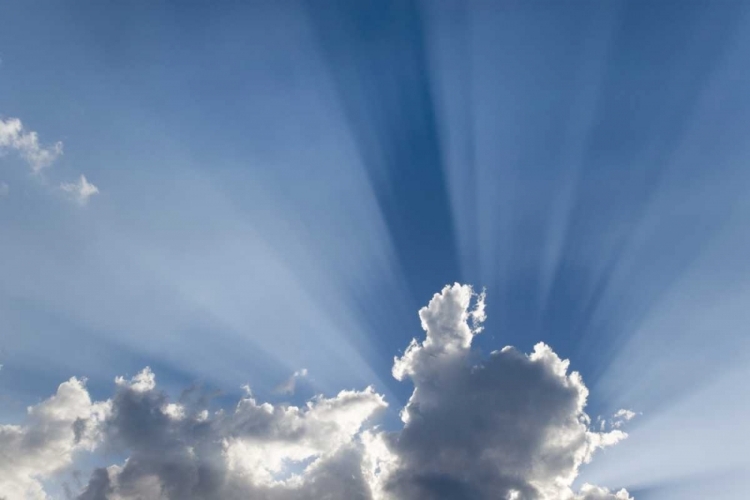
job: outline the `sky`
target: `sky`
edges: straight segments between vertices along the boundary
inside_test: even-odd
[[[750,393],[742,388],[750,373],[750,261],[750,141],[750,6],[745,2],[363,0],[210,2],[67,2],[18,0],[0,3],[0,499],[334,499],[499,498],[519,500],[737,499],[749,493]]]

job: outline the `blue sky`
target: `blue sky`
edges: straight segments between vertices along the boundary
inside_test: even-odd
[[[325,2],[189,2],[16,2],[0,5],[0,119],[17,118],[55,158],[38,173],[17,146],[0,151],[0,420],[14,423],[71,376],[86,377],[92,398],[108,398],[116,375],[132,376],[149,365],[170,395],[196,382],[224,391],[220,401],[237,399],[246,383],[261,399],[280,400],[277,389],[298,369],[309,371],[291,401],[371,385],[390,402],[386,426],[394,425],[413,388],[391,377],[391,364],[421,332],[417,311],[448,283],[467,283],[488,293],[485,331],[473,344],[477,357],[510,344],[527,353],[543,341],[581,373],[590,391],[587,413],[593,417],[625,408],[638,412],[628,439],[582,470],[582,479],[626,488],[638,498],[686,498],[679,488],[717,493],[717,480],[733,498],[748,485],[721,478],[743,476],[750,466],[740,445],[750,401],[737,386],[748,367],[747,302],[750,297],[750,173],[746,132],[750,126],[750,13],[744,2]],[[98,191],[80,198],[80,175]]]

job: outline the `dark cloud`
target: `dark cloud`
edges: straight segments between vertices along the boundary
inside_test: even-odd
[[[528,499],[573,497],[569,488],[581,463],[589,459],[596,448],[607,442],[612,443],[624,435],[617,433],[600,434],[590,431],[583,407],[587,392],[576,375],[565,375],[563,362],[546,346],[539,344],[529,357],[511,348],[496,352],[483,364],[476,367],[462,362],[451,367],[437,381],[416,384],[415,392],[404,413],[407,421],[402,432],[387,435],[386,443],[400,464],[383,486],[386,490],[403,499],[438,499],[461,498],[483,499],[506,498]]]
[[[81,494],[77,498],[80,500],[107,500],[108,496],[112,493],[112,490],[107,469],[103,468],[98,468],[93,471],[89,483]]]
[[[589,498],[577,496],[570,488],[581,464],[589,460],[597,448],[614,443],[626,435],[621,432],[598,433],[589,429],[589,419],[584,410],[588,392],[577,372],[568,373],[568,362],[562,360],[542,342],[527,356],[510,347],[495,352],[481,364],[472,363],[470,348],[473,337],[479,333],[484,319],[484,295],[475,295],[469,287],[455,285],[434,296],[429,305],[419,312],[426,339],[412,342],[405,354],[394,362],[394,375],[400,379],[411,379],[415,389],[402,414],[404,428],[400,432],[381,435],[386,450],[381,459],[387,472],[378,479],[381,495],[401,499],[558,499]]]

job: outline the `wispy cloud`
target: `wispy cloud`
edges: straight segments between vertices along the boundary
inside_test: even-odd
[[[26,130],[20,119],[16,118],[10,118],[6,119],[0,119],[0,152],[5,152],[9,150],[17,152],[26,162],[34,174],[38,174],[45,168],[50,166],[57,158],[63,154],[63,143],[59,141],[50,146],[44,146],[40,143],[37,132]]]
[[[90,197],[99,193],[99,189],[93,184],[87,181],[85,176],[82,174],[77,182],[69,183],[60,183],[60,189],[67,193],[73,200],[82,205],[86,205]]]
[[[308,376],[308,370],[303,368],[303,369],[295,371],[292,376],[283,383],[276,388],[276,392],[282,394],[293,394],[296,388],[297,383],[298,379],[304,378]]]
[[[0,155],[5,154],[11,151],[16,152],[27,164],[34,175],[41,176],[43,170],[52,165],[63,153],[63,143],[59,141],[50,146],[41,145],[37,132],[28,130],[24,126],[21,120],[17,118],[0,119]],[[81,205],[86,205],[90,197],[100,192],[96,185],[88,182],[85,176],[81,175],[77,182],[64,182],[59,185],[60,189],[68,194],[69,198]],[[9,190],[8,184],[0,183],[0,196],[6,195]]]

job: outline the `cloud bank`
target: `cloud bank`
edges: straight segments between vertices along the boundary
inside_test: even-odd
[[[189,499],[325,499],[408,500],[413,499],[632,500],[627,491],[585,485],[577,492],[571,488],[581,465],[591,460],[596,450],[614,444],[627,436],[621,429],[597,433],[584,410],[588,392],[580,377],[545,344],[539,343],[529,355],[507,346],[479,362],[471,349],[472,339],[483,330],[485,296],[474,293],[470,285],[445,286],[419,313],[426,338],[412,341],[403,356],[394,359],[393,376],[412,383],[415,389],[401,413],[404,428],[390,432],[376,427],[373,419],[388,403],[372,387],[313,398],[302,407],[258,402],[249,391],[231,411],[211,411],[204,398],[192,396],[189,390],[175,403],[157,387],[155,375],[148,367],[131,379],[117,378],[112,399],[92,403],[82,380],[73,378],[61,385],[55,396],[29,409],[28,421],[22,426],[0,426],[0,489],[8,500],[48,498],[43,486],[84,452],[99,448],[127,459],[93,470],[87,483],[70,496],[82,500]]]

